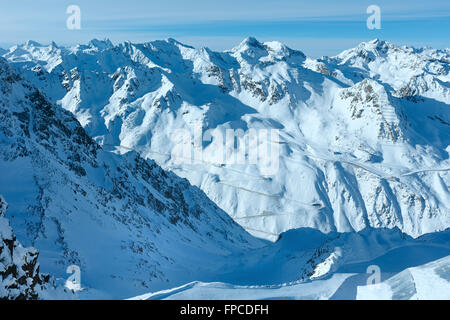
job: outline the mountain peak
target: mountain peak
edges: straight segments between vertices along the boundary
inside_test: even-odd
[[[386,42],[378,38],[376,38],[368,42],[371,43],[376,44],[382,42]]]
[[[24,46],[29,47],[38,47],[43,45],[38,42],[31,40],[27,40],[24,45]]]
[[[250,46],[258,46],[262,44],[254,37],[250,36],[246,38],[240,43],[242,44],[246,44]]]
[[[277,56],[279,58],[289,56],[299,56],[303,58],[305,58],[306,57],[302,51],[296,50],[290,48],[286,45],[285,44],[278,41],[272,41],[268,42],[264,42],[264,45],[267,50],[273,55]]]
[[[237,46],[235,47],[230,51],[234,52],[245,51],[251,49],[264,49],[264,45],[255,38],[250,36],[246,38]]]
[[[380,38],[376,38],[372,40],[367,42],[363,42],[357,47],[359,48],[363,48],[367,50],[374,51],[379,51],[388,48],[393,47],[393,45],[387,41],[379,39]]]
[[[190,46],[179,41],[173,38],[168,38],[166,41],[170,44],[178,46],[180,46],[188,48],[194,49],[194,47]]]
[[[383,56],[387,54],[389,49],[396,47],[384,40],[377,38],[366,42],[362,42],[355,47],[344,51],[337,55],[336,57],[340,59],[344,59],[346,61],[349,59],[358,58],[362,58],[366,64],[375,60],[377,56]]]
[[[110,40],[106,38],[102,40],[100,40],[95,38],[90,41],[89,42],[89,46],[93,48],[96,48],[102,50],[108,49],[113,47],[114,46]]]

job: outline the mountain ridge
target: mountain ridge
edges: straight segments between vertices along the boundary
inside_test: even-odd
[[[119,298],[151,286],[165,288],[170,282],[175,284],[193,277],[214,278],[217,270],[232,252],[249,250],[263,246],[264,242],[253,238],[212,202],[197,188],[192,186],[184,179],[162,169],[153,161],[143,159],[135,152],[119,155],[104,151],[85,131],[71,113],[48,102],[43,95],[2,59],[0,63],[0,160],[0,192],[10,204],[6,216],[21,243],[38,248],[41,253],[39,260],[42,269],[56,278],[67,279],[66,269],[71,263],[81,267],[82,290],[77,297],[92,298]]]
[[[173,40],[157,41],[135,44],[128,42],[111,46],[104,43],[94,50],[88,45],[63,50],[47,47],[14,49],[2,55],[51,100],[73,113],[91,136],[106,147],[111,145],[126,153],[131,149],[184,177],[200,188],[222,209],[253,234],[273,241],[283,232],[293,228],[312,227],[325,232],[359,231],[367,227],[396,227],[413,236],[445,229],[449,224],[448,211],[450,207],[449,180],[449,122],[449,51],[396,46],[381,40],[374,40],[330,58],[312,59],[277,42],[260,42],[254,38],[247,38],[232,50],[217,53],[206,48],[196,49]],[[280,171],[269,179],[262,174],[262,164],[237,165],[177,163],[170,155],[175,145],[171,137],[179,128],[191,131],[194,122],[201,122],[202,128],[215,130],[224,135],[226,130],[280,129]],[[256,178],[235,182],[238,174]]]

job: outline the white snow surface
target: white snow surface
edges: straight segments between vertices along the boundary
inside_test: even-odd
[[[50,104],[36,89],[20,77],[4,60],[0,60],[0,194],[10,203],[6,216],[19,240],[26,246],[31,245],[40,251],[39,261],[43,271],[52,275],[63,284],[69,276],[65,271],[70,264],[81,268],[81,286],[86,289],[78,293],[80,298],[124,298],[149,288],[165,288],[172,283],[176,285],[196,278],[201,279],[214,279],[218,268],[222,268],[230,254],[262,247],[264,242],[254,238],[238,225],[199,190],[174,174],[163,170],[152,161],[143,159],[135,152],[119,155],[102,150],[87,134],[70,112]],[[0,236],[11,237],[10,230],[0,223]]]
[[[450,226],[449,160],[450,126],[450,51],[401,47],[378,39],[363,43],[332,58],[313,59],[276,41],[262,43],[251,37],[229,51],[215,52],[207,48],[194,48],[172,39],[139,43],[126,42],[116,45],[107,40],[94,40],[87,44],[69,48],[30,42],[10,48],[3,56],[53,102],[72,112],[91,136],[106,148],[115,149],[123,153],[134,150],[199,187],[222,209],[253,235],[274,241],[283,231],[307,226],[326,232],[359,231],[367,227],[384,228],[397,227],[412,236],[443,230]],[[226,129],[240,129],[246,134],[252,129],[279,129],[279,169],[273,174],[265,174],[266,162],[238,164],[228,164],[221,159],[190,163],[190,159],[176,159],[171,155],[176,145],[174,137],[178,129],[186,129],[192,133],[194,124],[224,133]],[[214,137],[210,144],[204,144],[205,152],[214,152]]]
[[[365,284],[366,275],[351,273],[335,273],[325,279],[303,282],[286,283],[281,285],[261,286],[241,286],[218,282],[214,283],[193,282],[171,289],[146,294],[130,298],[130,300],[255,300],[317,300],[340,299],[375,300],[448,300],[450,296],[450,255],[445,257],[419,266],[408,268],[377,284]]]
[[[7,50],[0,62],[0,192],[10,204],[6,216],[21,244],[37,248],[42,271],[65,283],[67,265],[80,265],[82,290],[75,294],[80,298],[174,298],[331,299],[431,297],[422,266],[450,255],[450,174],[449,50],[402,48],[380,40],[366,42],[335,57],[315,60],[278,42],[261,43],[250,37],[230,51],[216,53],[206,48],[196,49],[171,39],[140,44],[93,40],[89,44],[66,48],[52,44],[48,46],[31,41]],[[275,174],[265,175],[265,163],[234,165],[207,161],[191,164],[172,157],[177,129],[191,130],[199,122],[204,129],[224,130],[279,129],[279,169]],[[380,265],[383,281],[377,294],[369,297],[365,285],[367,266]],[[437,294],[446,288],[446,259],[430,277],[436,285]],[[412,273],[417,290],[411,297],[396,285],[396,276],[403,278]],[[213,151],[215,138],[204,150]]]
[[[378,284],[357,287],[357,299],[368,300],[377,300],[381,299],[386,300],[392,299],[401,300],[450,300],[450,255],[441,259],[420,266],[407,269],[387,280]]]
[[[372,229],[356,233],[337,234],[320,238],[324,235],[312,230],[293,230],[288,232],[275,244],[264,249],[268,260],[272,260],[272,269],[268,273],[263,258],[260,263],[261,268],[253,271],[253,278],[244,272],[245,281],[233,280],[229,282],[191,282],[178,287],[136,296],[128,299],[145,300],[176,299],[180,300],[193,299],[208,299],[239,300],[251,299],[306,300],[329,299],[336,300],[373,299],[394,300],[405,299],[448,299],[450,284],[449,272],[450,268],[450,230],[424,236],[414,239],[396,230],[382,230]],[[380,283],[369,285],[371,273],[367,270],[371,266],[377,266],[380,271]],[[329,270],[317,277],[317,270],[322,269],[321,264],[328,262],[328,257],[336,251],[340,253],[330,265]],[[294,269],[288,269],[289,262],[301,267],[297,280],[287,281],[286,274],[293,273]],[[277,277],[278,282],[270,282],[267,274]],[[280,274],[273,264],[284,265]],[[314,246],[320,243],[321,245],[310,251],[307,245]],[[266,252],[279,252],[276,256]],[[285,277],[279,277],[282,273]]]

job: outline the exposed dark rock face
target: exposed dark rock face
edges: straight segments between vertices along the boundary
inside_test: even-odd
[[[43,275],[39,272],[38,251],[34,248],[25,248],[17,241],[8,221],[4,216],[7,208],[7,203],[0,194],[0,299],[16,300],[31,299],[39,299],[39,291],[43,289],[49,284],[49,275]]]

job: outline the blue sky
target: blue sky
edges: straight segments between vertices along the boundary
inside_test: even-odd
[[[123,0],[119,1],[93,0],[16,0],[3,7],[0,13],[0,46],[5,47],[31,39],[43,43],[55,42],[64,45],[86,42],[93,38],[108,38],[115,42],[127,41],[140,42],[171,37],[185,43],[197,46],[206,46],[218,50],[228,49],[236,45],[244,38],[251,35],[262,41],[279,40],[294,48],[299,49],[312,56],[332,55],[366,40],[380,38],[399,44],[406,44],[418,46],[430,46],[438,48],[450,47],[450,0],[405,1],[351,0],[346,1],[330,0],[305,1],[301,0],[233,0],[223,1],[201,0],[166,0],[162,1],[146,0]],[[81,8],[81,30],[67,30],[66,25],[66,8],[73,3]],[[381,8],[381,30],[369,30],[366,26],[367,13],[366,8],[373,3]]]

